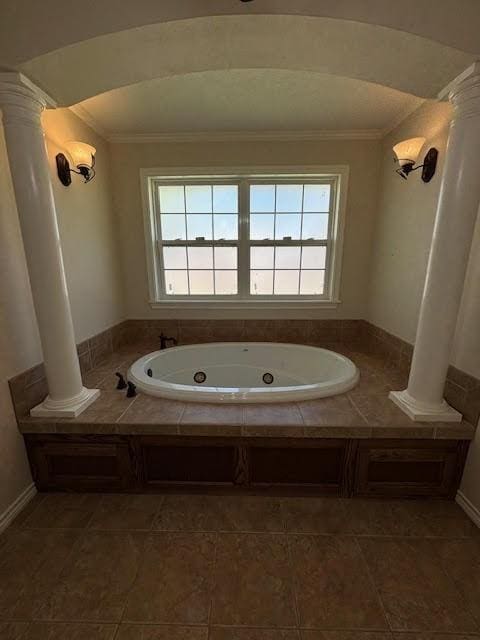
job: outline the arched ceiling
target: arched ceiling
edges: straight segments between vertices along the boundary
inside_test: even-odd
[[[110,91],[82,102],[76,112],[111,139],[148,136],[157,134],[239,132],[345,132],[379,134],[391,128],[419,106],[423,101],[408,94],[362,81],[311,72],[268,69],[246,69],[202,72],[153,80]]]
[[[431,98],[476,59],[471,54],[410,33],[363,22],[295,15],[246,15],[229,15],[164,22],[101,36],[60,49],[23,63],[17,67],[57,100],[60,105],[71,105],[101,93],[140,82],[197,72],[238,69],[276,69],[331,74],[377,84],[421,97]],[[263,5],[273,7],[284,3],[262,0]],[[344,1],[335,3],[340,6],[350,4]],[[183,7],[192,3],[180,2]],[[112,24],[117,19],[112,14]]]
[[[0,27],[0,65],[13,68],[27,61],[52,51],[96,37],[115,32],[157,23],[205,16],[275,14],[324,17],[382,26],[416,35],[474,55],[480,54],[479,28],[480,24],[480,3],[476,0],[404,0],[397,2],[390,0],[287,0],[258,0],[244,4],[236,0],[142,0],[136,3],[123,0],[86,0],[65,4],[64,0],[16,0],[2,3]]]

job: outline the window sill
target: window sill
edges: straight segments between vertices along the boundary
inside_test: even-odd
[[[269,310],[276,311],[303,310],[336,310],[341,303],[340,300],[263,300],[259,301],[247,300],[184,300],[186,299],[174,300],[167,299],[165,300],[150,301],[150,308],[160,310],[188,310],[207,311],[211,310],[250,311],[265,311]]]

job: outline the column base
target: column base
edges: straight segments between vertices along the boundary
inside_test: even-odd
[[[407,390],[402,391],[393,391],[389,393],[389,398],[405,413],[410,417],[412,421],[423,422],[462,422],[463,415],[457,411],[444,400],[436,405],[423,403],[417,400],[410,395]]]
[[[78,416],[100,396],[100,389],[87,389],[84,386],[82,392],[73,398],[63,401],[56,401],[47,396],[43,402],[31,409],[30,414],[33,417],[55,417],[74,418]]]

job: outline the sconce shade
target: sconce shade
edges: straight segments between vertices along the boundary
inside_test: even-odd
[[[421,150],[425,143],[426,139],[423,137],[417,137],[408,139],[398,143],[393,148],[393,150],[400,166],[402,167],[407,164],[411,165],[415,163]]]
[[[74,166],[85,166],[92,167],[92,157],[94,157],[96,153],[95,147],[85,143],[77,141],[71,141],[65,144],[65,148],[72,161]]]

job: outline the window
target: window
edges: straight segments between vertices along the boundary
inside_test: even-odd
[[[341,175],[287,174],[281,175],[200,176],[168,177],[146,176],[146,191],[148,206],[146,213],[147,239],[150,247],[149,270],[152,303],[185,302],[200,302],[242,303],[246,301],[269,304],[287,302],[336,303],[341,250],[341,232],[340,199]]]

